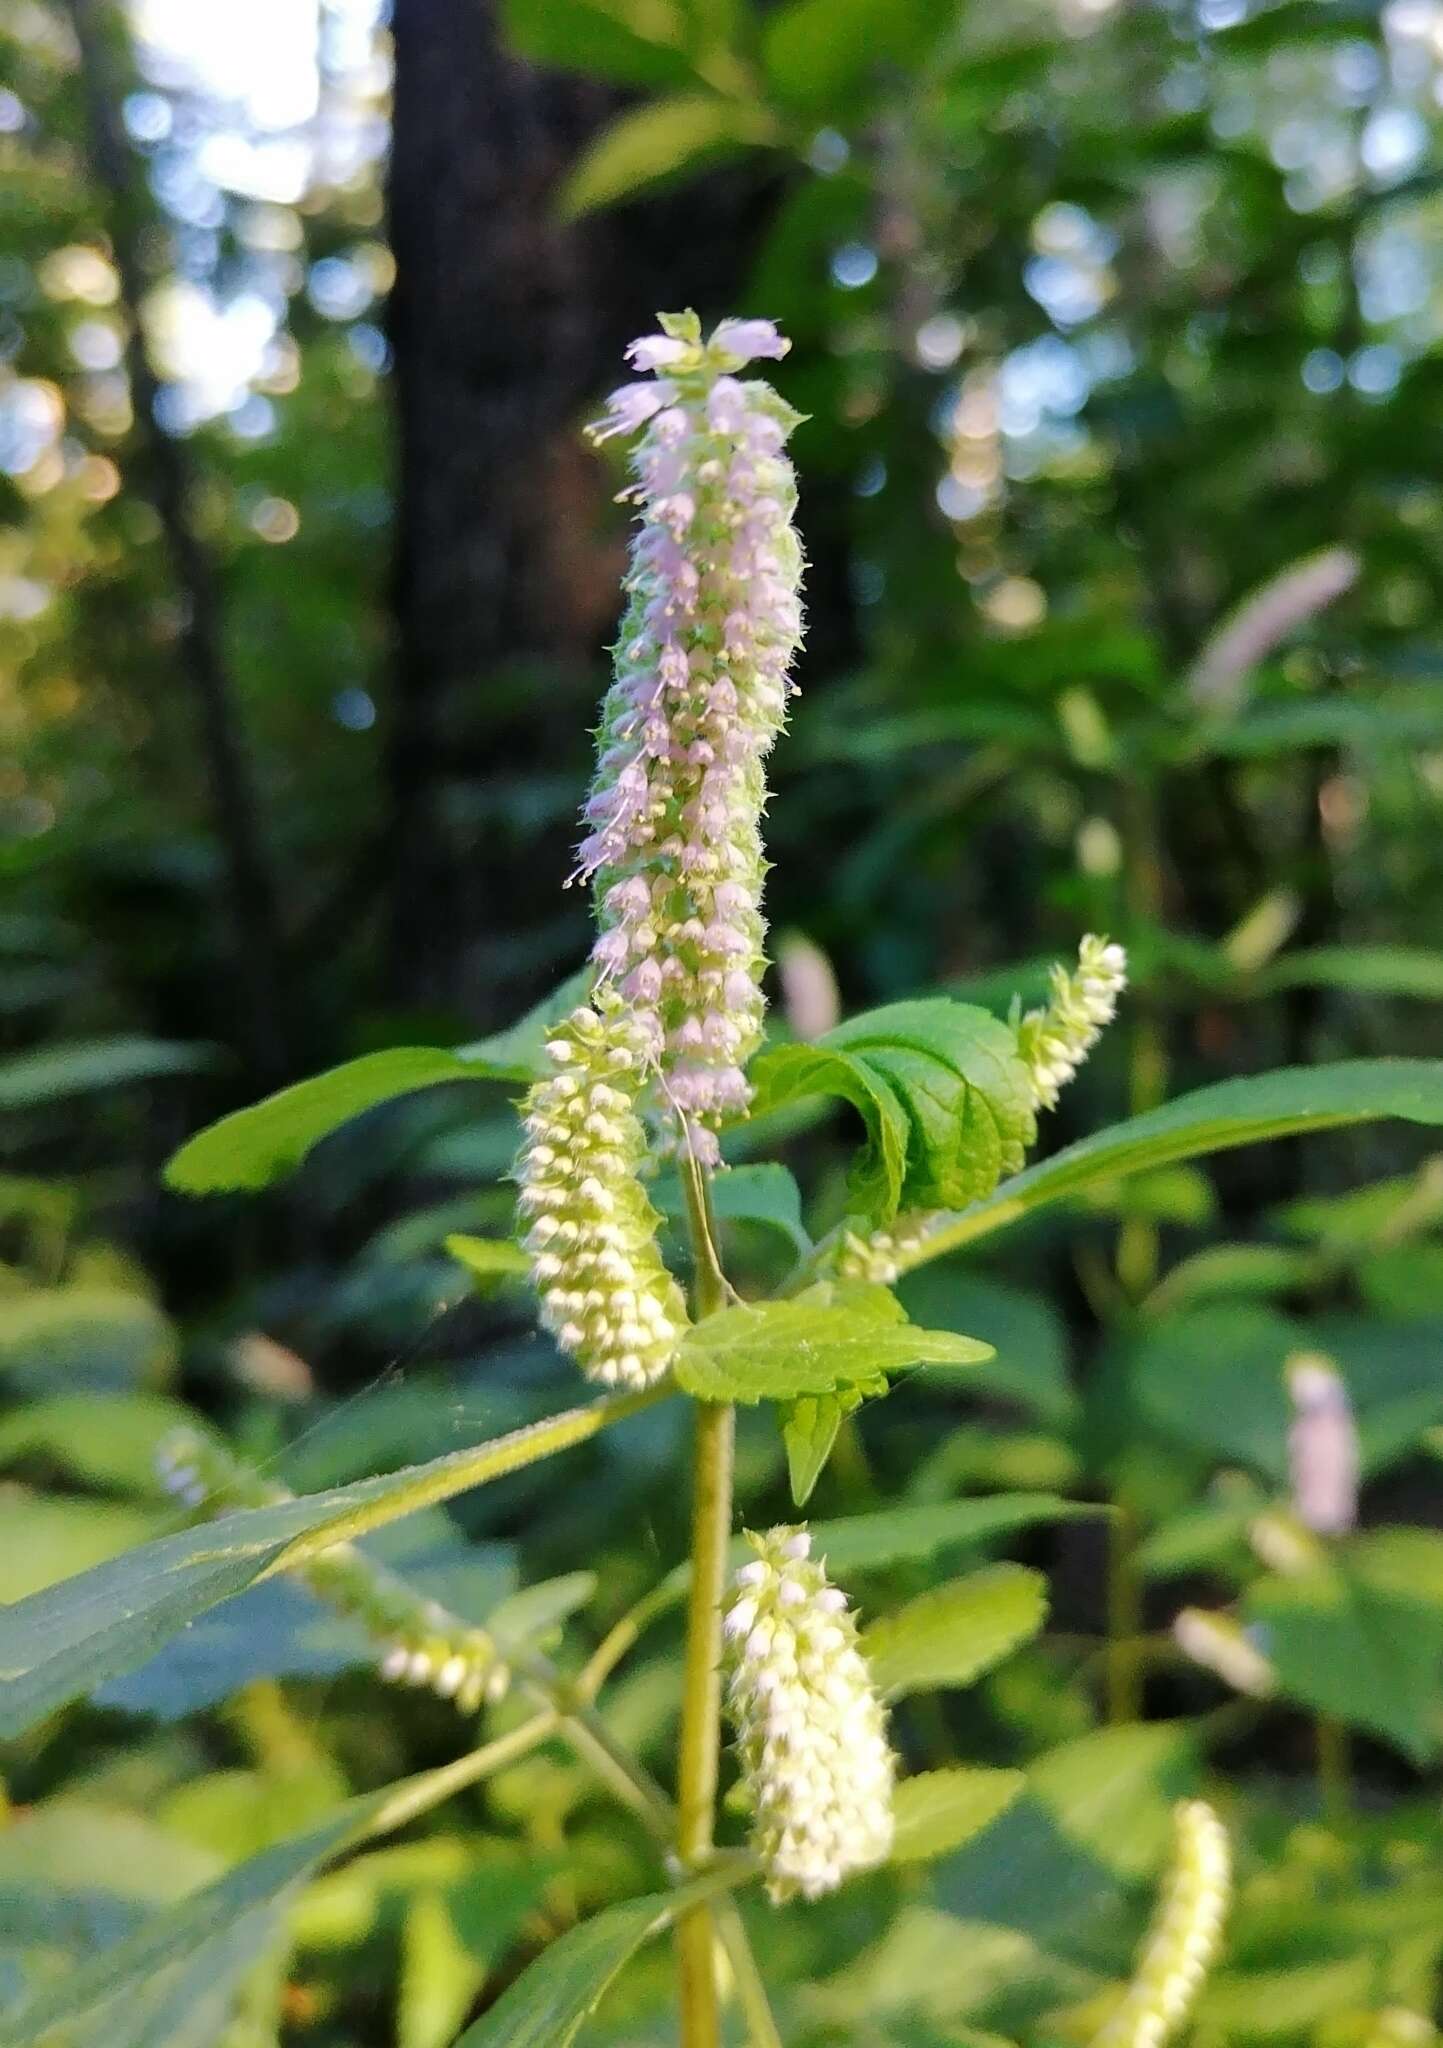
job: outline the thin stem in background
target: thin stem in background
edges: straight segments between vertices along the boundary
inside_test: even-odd
[[[735,1425],[735,1410],[726,1404],[697,1403],[693,1463],[692,1549],[678,1778],[678,1853],[685,1867],[702,1863],[712,1851],[720,1746],[722,1600],[731,1530]],[[678,1922],[682,2048],[719,2048],[721,2036],[716,1971],[716,1925],[711,1910],[699,1906]],[[729,1291],[718,1257],[715,1219],[705,1174],[688,1150],[680,1162],[695,1271],[695,1308],[699,1319],[724,1307]]]

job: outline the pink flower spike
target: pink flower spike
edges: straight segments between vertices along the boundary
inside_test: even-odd
[[[790,344],[779,332],[774,322],[763,319],[729,319],[721,321],[711,337],[711,348],[746,361],[765,358],[779,360],[788,352]]]

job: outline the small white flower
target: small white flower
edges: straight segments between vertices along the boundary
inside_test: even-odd
[[[723,1623],[731,1667],[727,1701],[737,1728],[744,1773],[756,1807],[752,1839],[766,1871],[769,1895],[778,1903],[798,1894],[813,1899],[836,1887],[848,1873],[886,1860],[893,1834],[892,1795],[895,1761],[887,1744],[884,1711],[857,1643],[857,1628],[840,1590],[828,1584],[823,1563],[811,1560],[808,1532],[782,1528],[749,1539],[759,1556],[736,1574],[740,1594]]]

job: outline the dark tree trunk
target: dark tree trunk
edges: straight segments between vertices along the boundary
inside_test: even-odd
[[[762,178],[751,168],[567,227],[555,217],[556,183],[586,140],[617,108],[617,95],[590,81],[535,70],[504,50],[490,0],[395,0],[396,87],[389,215],[398,275],[391,309],[398,419],[397,667],[390,745],[392,812],[390,993],[399,1003],[463,1009],[479,1027],[504,1019],[582,954],[584,904],[559,896],[582,788],[601,651],[617,612],[618,526],[606,513],[606,473],[577,437],[586,406],[621,377],[620,347],[664,306],[695,303],[704,314],[720,310],[736,288],[753,236]]]

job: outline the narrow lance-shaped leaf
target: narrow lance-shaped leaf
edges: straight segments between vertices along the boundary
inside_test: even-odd
[[[73,2039],[80,2022],[106,2022],[108,2039],[123,2039],[129,2048],[154,2048],[159,2036],[148,2029],[144,2014],[168,2004],[173,1973],[214,1966],[234,1955],[237,1938],[251,1923],[263,1938],[282,1910],[323,1863],[365,1838],[402,1825],[534,1748],[551,1731],[552,1717],[543,1716],[455,1762],[347,1803],[320,1825],[250,1857],[209,1886],[145,1921],[129,1936],[98,1953],[0,2020],[0,2048],[54,2048]]]
[[[604,1427],[664,1397],[658,1389],[601,1400],[423,1465],[276,1506],[246,1510],[149,1544],[16,1603],[0,1619],[0,1736],[12,1736],[102,1681],[135,1668],[195,1616],[271,1574],[296,1568],[333,1546],[589,1439]]]
[[[1079,1194],[1096,1183],[1255,1142],[1392,1117],[1424,1125],[1443,1125],[1443,1060],[1378,1059],[1290,1069],[1224,1082],[1189,1093],[1162,1107],[1091,1136],[1001,1184],[988,1199],[936,1225],[901,1262],[914,1267],[1000,1229],[1052,1201]]]
[[[318,1143],[354,1118],[386,1102],[437,1084],[482,1080],[527,1082],[544,1070],[543,1047],[549,1027],[584,996],[590,970],[571,977],[523,1019],[502,1033],[453,1050],[439,1047],[393,1048],[362,1056],[297,1083],[225,1117],[193,1136],[169,1161],[165,1178],[176,1191],[196,1195],[263,1188],[299,1167]]]

